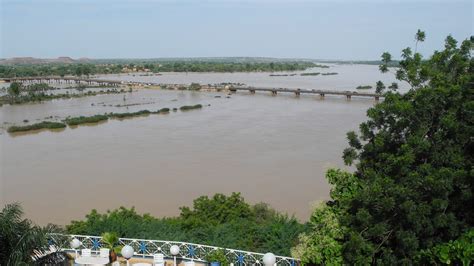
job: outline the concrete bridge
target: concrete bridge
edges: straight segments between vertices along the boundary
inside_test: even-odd
[[[327,95],[337,95],[346,96],[347,99],[351,99],[352,96],[365,97],[369,97],[373,98],[378,101],[383,95],[375,93],[367,93],[363,92],[361,93],[354,91],[348,91],[326,90],[318,90],[314,89],[310,90],[292,89],[286,88],[267,88],[245,87],[232,87],[228,89],[232,92],[243,91],[247,91],[251,93],[262,92],[269,92],[273,95],[277,95],[279,93],[293,93],[297,96],[304,94],[315,94],[315,95],[319,94],[322,99]]]
[[[167,84],[147,82],[123,81],[102,79],[79,77],[70,77],[48,76],[43,77],[23,77],[1,78],[4,82],[18,82],[26,84],[43,83],[55,83],[96,85],[103,86],[114,86],[114,87],[122,85],[151,86],[165,86],[172,88],[186,87],[188,85],[182,84]],[[321,99],[328,95],[344,96],[350,100],[353,96],[358,97],[368,97],[373,98],[377,101],[384,96],[376,93],[371,93],[352,91],[324,90],[315,90],[317,89],[308,90],[285,88],[273,88],[233,86],[223,86],[220,88],[217,86],[213,86],[203,85],[202,87],[209,89],[217,89],[228,90],[235,93],[238,91],[247,91],[251,93],[262,92],[269,92],[273,95],[277,95],[279,93],[293,93],[297,96],[304,94],[309,94],[320,95]]]

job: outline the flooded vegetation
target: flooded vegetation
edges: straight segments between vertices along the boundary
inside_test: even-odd
[[[170,112],[170,108],[162,108],[156,111],[142,110],[134,112],[118,113],[107,113],[103,115],[82,116],[72,117],[68,117],[61,122],[57,122],[45,121],[29,125],[21,126],[10,126],[7,130],[8,133],[25,132],[38,130],[45,129],[52,129],[65,128],[67,125],[71,127],[77,127],[78,125],[89,124],[96,124],[107,121],[109,118],[114,119],[123,119],[136,117],[143,116],[147,116],[151,114],[167,114]],[[185,105],[180,107],[179,110],[184,111],[188,111],[197,109],[201,109],[203,107],[200,103],[195,105]],[[25,123],[29,122],[28,120],[24,120]],[[175,107],[174,110],[178,110]]]
[[[95,115],[93,116],[86,117],[84,116],[74,117],[65,119],[64,121],[67,125],[71,126],[75,126],[88,123],[97,123],[99,122],[108,120],[109,117],[106,115]]]
[[[201,109],[202,107],[202,105],[201,104],[197,104],[195,105],[191,105],[181,106],[180,109],[182,111],[186,111],[196,109]]]
[[[38,130],[47,129],[59,129],[64,128],[67,126],[63,123],[57,122],[43,121],[43,122],[22,126],[13,126],[9,127],[7,131],[10,133],[22,132]]]

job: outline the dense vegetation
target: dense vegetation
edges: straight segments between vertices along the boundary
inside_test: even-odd
[[[472,235],[474,224],[473,191],[474,119],[474,62],[471,57],[473,38],[463,41],[459,47],[456,40],[449,36],[445,40],[444,50],[435,52],[428,60],[423,60],[420,54],[408,48],[404,49],[396,74],[397,78],[411,84],[411,90],[404,95],[392,90],[385,93],[385,100],[367,111],[369,120],[360,125],[360,135],[354,132],[348,132],[349,147],[344,152],[344,161],[348,164],[355,163],[356,169],[354,174],[333,170],[328,172],[327,177],[332,186],[331,200],[315,210],[311,218],[312,231],[300,236],[300,244],[293,249],[293,254],[302,258],[304,263],[335,265],[345,264],[352,265],[404,265],[440,263],[471,265],[474,260],[474,245]],[[380,68],[382,72],[392,71],[388,68],[391,59],[390,54],[384,52]],[[426,35],[419,30],[416,36],[416,44],[423,41]]]
[[[7,129],[8,133],[22,132],[35,130],[48,129],[61,129],[66,127],[67,126],[63,123],[57,122],[43,121],[43,122],[22,126],[12,126]]]
[[[305,230],[305,226],[299,223],[295,218],[280,214],[263,203],[253,205],[247,204],[238,192],[228,196],[217,194],[212,197],[203,196],[194,200],[193,207],[182,207],[179,217],[165,218],[156,218],[148,214],[140,215],[133,209],[121,208],[101,214],[94,210],[82,221],[74,221],[65,227],[68,233],[75,234],[100,235],[104,232],[109,231],[116,232],[121,237],[170,240],[191,242],[261,252],[266,252],[270,251],[282,255],[290,255],[290,247],[294,245],[298,235]]]
[[[31,65],[0,65],[0,78],[11,77],[24,77],[47,76],[87,76],[101,74],[124,73],[146,71],[157,73],[158,72],[241,72],[282,71],[289,71],[304,70],[313,67],[327,67],[322,65],[318,65],[311,62],[305,61],[264,62],[226,62],[204,61],[167,61],[163,62],[153,61],[128,63],[94,64],[90,63],[86,64],[77,63],[71,64],[53,64]]]

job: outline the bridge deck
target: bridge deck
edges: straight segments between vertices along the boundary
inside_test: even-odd
[[[312,94],[335,95],[342,95],[346,96],[349,95],[353,96],[374,97],[383,97],[383,95],[374,93],[361,93],[354,91],[347,91],[325,90],[318,90],[314,89],[310,90],[301,89],[279,88],[265,88],[245,87],[234,87],[229,89],[232,91],[248,91],[250,92],[255,91],[255,92],[259,91],[264,92],[282,92],[291,93]]]
[[[297,95],[304,94],[318,94],[322,96],[329,95],[337,95],[346,96],[349,100],[352,96],[371,97],[376,99],[383,98],[383,95],[375,93],[360,92],[354,91],[323,90],[318,90],[314,89],[310,90],[302,89],[280,88],[249,87],[229,87],[228,90],[232,92],[242,91],[255,92],[270,92],[274,94],[281,93],[293,93]],[[98,79],[92,78],[70,77],[46,76],[44,77],[23,77],[1,78],[0,79],[7,82],[18,81],[71,81],[77,82],[98,83],[117,85],[147,85],[162,86],[164,85],[177,87],[185,85],[175,84],[167,84],[148,82],[122,81],[118,80]]]

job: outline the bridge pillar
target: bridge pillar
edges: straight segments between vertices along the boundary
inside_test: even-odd
[[[325,94],[324,93],[320,93],[320,99],[324,99],[325,98]]]
[[[350,100],[351,99],[351,95],[349,94],[347,94],[346,97],[347,100]]]
[[[277,95],[277,91],[276,90],[272,90],[272,95]]]

